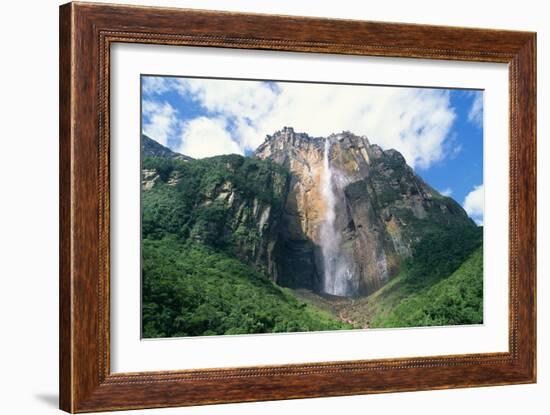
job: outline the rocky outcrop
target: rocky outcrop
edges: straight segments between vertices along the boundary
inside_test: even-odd
[[[276,265],[275,253],[283,204],[287,191],[288,176],[281,169],[274,169],[254,177],[254,183],[248,183],[240,174],[247,168],[233,163],[225,163],[228,170],[234,173],[226,176],[223,181],[206,192],[202,196],[196,210],[201,211],[202,216],[208,218],[207,223],[197,221],[190,234],[191,238],[198,242],[204,242],[205,226],[210,227],[217,222],[217,234],[213,235],[218,241],[225,240],[235,255],[246,263],[254,265],[271,276],[276,282],[278,278],[278,269]],[[262,189],[261,193],[256,189]],[[212,215],[207,214],[212,211]]]
[[[181,239],[200,243],[232,253],[244,262],[255,266],[270,275],[274,280],[278,280],[278,269],[274,262],[281,215],[288,190],[288,172],[280,166],[271,162],[234,155],[226,155],[197,160],[189,160],[184,162],[180,159],[146,158],[142,172],[143,224],[143,235],[152,238],[162,238],[167,232]]]
[[[411,255],[413,245],[423,233],[435,227],[454,226],[475,226],[460,206],[450,198],[444,197],[430,187],[408,166],[400,153],[394,150],[383,151],[379,146],[370,143],[367,137],[345,132],[325,137],[311,137],[306,134],[294,132],[293,128],[285,128],[271,136],[256,150],[255,157],[272,160],[290,170],[291,178],[277,243],[277,260],[279,283],[293,287],[303,287],[338,295],[355,296],[369,294],[381,287],[398,271],[400,262]],[[327,139],[328,161],[331,171],[331,190],[334,195],[334,234],[338,236],[336,254],[328,262],[323,257],[324,245],[322,228],[327,216],[327,202],[322,190],[324,176],[327,172],[323,162]],[[325,270],[330,263],[344,280],[339,288],[327,288]]]

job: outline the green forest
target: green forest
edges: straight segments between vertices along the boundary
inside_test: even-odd
[[[183,244],[173,237],[167,235],[160,240],[145,239],[143,245],[143,337],[174,337],[208,335],[315,331],[354,328],[350,325],[340,322],[327,313],[297,299],[289,289],[277,286],[263,274],[222,252],[217,252],[205,245],[189,243]]]
[[[439,326],[462,324],[479,324],[483,322],[483,268],[482,227],[466,229],[458,228],[450,228],[428,234],[416,245],[414,256],[404,263],[401,272],[386,285],[367,298],[357,300],[346,311],[353,320],[366,324],[371,328],[383,328]]]

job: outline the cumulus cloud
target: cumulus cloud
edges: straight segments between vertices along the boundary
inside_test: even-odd
[[[484,188],[483,184],[478,186],[474,186],[474,188],[466,197],[464,201],[463,206],[465,210],[472,219],[479,225],[483,225],[484,211]]]
[[[211,111],[223,113],[234,116],[256,120],[267,114],[270,110],[277,97],[274,89],[270,87],[270,83],[266,82],[225,80],[209,79],[179,79],[177,84],[180,93],[189,93],[205,107]]]
[[[475,92],[475,94],[472,105],[469,111],[468,116],[468,120],[472,123],[480,127],[484,126],[483,125],[483,92]]]
[[[178,151],[183,154],[196,158],[200,158],[223,154],[230,154],[230,153],[243,154],[242,150],[236,142],[232,140],[231,136],[227,131],[227,127],[225,120],[217,118],[213,119],[205,117],[199,117],[183,123],[182,130],[181,145]]]
[[[448,187],[444,189],[439,191],[440,194],[444,196],[449,197],[453,194],[453,192],[451,188]]]
[[[177,79],[173,85],[180,93],[197,101],[206,111],[226,120],[232,127],[231,135],[245,150],[254,150],[264,139],[267,134],[271,134],[285,126],[292,126],[297,130],[316,136],[324,136],[345,130],[368,136],[371,141],[387,149],[394,148],[401,152],[412,167],[426,168],[447,156],[453,149],[447,139],[455,117],[448,92],[443,90],[427,89],[297,83],[216,80],[212,79]]]
[[[178,123],[178,118],[176,110],[167,102],[160,102],[149,100],[143,100],[142,104],[143,124],[143,133],[154,139],[163,145],[167,146],[169,136],[175,133]]]

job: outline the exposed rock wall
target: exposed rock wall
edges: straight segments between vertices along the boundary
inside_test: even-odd
[[[294,132],[293,128],[285,128],[271,136],[256,150],[255,156],[262,159],[270,159],[290,170],[291,179],[277,242],[277,261],[279,283],[294,287],[305,287],[322,292],[324,274],[320,230],[326,214],[327,205],[320,188],[324,173],[323,162],[325,140],[329,140],[330,150],[329,161],[333,177],[333,190],[336,196],[334,226],[340,235],[337,261],[346,267],[346,296],[366,295],[380,288],[397,272],[401,261],[411,255],[411,247],[421,236],[423,231],[433,226],[475,226],[460,206],[451,199],[442,196],[426,184],[406,163],[400,153],[394,150],[383,151],[379,146],[371,144],[366,137],[345,132],[327,137],[311,137],[306,134]]]
[[[155,224],[154,231],[161,231],[158,237],[162,237],[164,232],[176,235],[181,239],[200,243],[230,252],[246,263],[253,265],[269,274],[276,282],[279,278],[274,255],[277,244],[284,202],[288,192],[289,175],[287,171],[276,164],[235,155],[225,155],[206,159],[185,161],[180,158],[169,162],[168,166],[158,158],[153,162],[161,166],[164,177],[159,173],[158,168],[143,168],[142,173],[142,197],[144,201],[142,224],[144,235],[148,232],[150,222]]]

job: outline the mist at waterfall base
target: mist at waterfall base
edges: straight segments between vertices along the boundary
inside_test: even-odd
[[[335,178],[335,172],[332,170],[330,162],[330,151],[331,143],[329,138],[325,139],[323,161],[323,176],[321,182],[321,193],[325,203],[325,209],[324,218],[320,228],[320,244],[323,261],[324,274],[323,277],[323,292],[335,296],[348,296],[353,295],[353,275],[350,269],[348,262],[340,250],[341,239],[341,235],[336,228],[336,211],[338,187]]]

